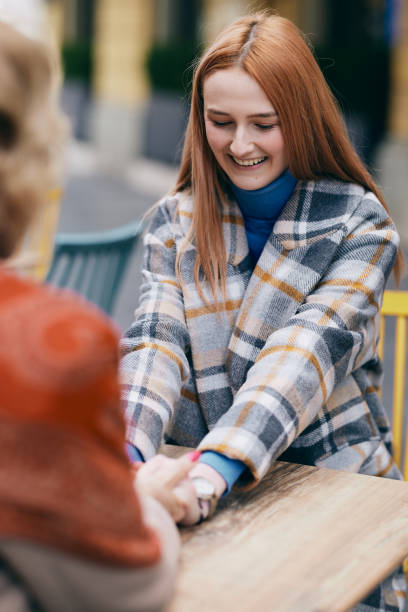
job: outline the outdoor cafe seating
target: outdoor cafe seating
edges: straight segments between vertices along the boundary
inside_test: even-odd
[[[408,557],[408,485],[404,482],[277,461],[257,488],[247,492],[230,494],[225,500],[221,499],[214,518],[195,527],[182,529],[182,559],[174,597],[169,608],[169,612],[208,612],[271,610],[278,612],[309,612],[316,611],[345,612],[363,598]],[[138,221],[105,232],[55,235],[57,205],[48,223],[48,236],[44,243],[44,233],[37,235],[37,255],[32,241],[27,241],[9,265],[36,278],[78,291],[110,314],[134,246],[141,234],[142,224]],[[408,292],[386,290],[381,313],[380,355],[384,355],[386,317],[396,317],[394,370],[393,427],[396,460],[408,481],[408,454],[407,435],[404,439],[406,348],[406,318],[408,314]],[[187,449],[167,445],[161,449],[165,454],[176,456]]]
[[[119,289],[134,248],[142,232],[142,223],[138,220],[122,226],[105,231],[93,232],[56,234],[54,244],[54,252],[50,268],[46,277],[46,281],[57,286],[72,289],[100,307],[108,314],[112,314],[113,308],[118,295]]]

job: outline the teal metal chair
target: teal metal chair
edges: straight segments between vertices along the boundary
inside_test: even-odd
[[[129,262],[133,250],[142,232],[143,227],[139,220],[120,227],[104,231],[88,233],[56,233],[52,262],[45,281],[59,287],[72,289],[103,309],[107,314],[111,314],[125,270]]]

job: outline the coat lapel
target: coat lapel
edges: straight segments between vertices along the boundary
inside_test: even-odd
[[[227,262],[234,266],[238,266],[248,256],[249,252],[243,217],[237,204],[233,199],[227,199],[223,202],[222,209],[222,226],[227,257]],[[178,218],[183,238],[189,233],[191,227],[193,212],[193,204],[191,196],[181,196],[177,209]],[[195,249],[194,245],[188,248]]]
[[[314,182],[299,182],[277,221],[254,270],[248,257],[249,253],[244,224],[240,210],[235,201],[228,201],[223,206],[223,229],[227,254],[227,281],[225,301],[218,295],[223,304],[220,314],[216,313],[211,293],[205,282],[202,287],[210,305],[203,304],[194,284],[195,245],[190,245],[181,261],[181,273],[187,326],[190,334],[196,385],[205,419],[210,428],[229,407],[235,393],[245,381],[247,373],[271,333],[285,325],[316,286],[330,263],[343,234],[344,214],[348,196],[343,183],[338,195],[327,190],[333,188],[333,181],[327,188],[324,181]],[[179,204],[180,240],[182,242],[191,225],[192,203],[189,197]],[[231,398],[224,390],[231,389]]]
[[[227,256],[227,263],[233,266],[239,266],[245,259],[249,255],[249,251],[243,217],[238,205],[234,199],[227,199],[223,205],[222,212],[222,222],[225,245]]]
[[[300,181],[277,221],[254,270],[245,291],[232,331],[228,348],[227,369],[233,391],[237,391],[245,381],[247,373],[271,333],[285,325],[317,284],[332,259],[342,235],[344,206],[338,200],[331,202],[324,190],[314,190],[317,183]]]

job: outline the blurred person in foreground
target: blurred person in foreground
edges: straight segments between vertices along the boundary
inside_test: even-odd
[[[36,610],[54,612],[74,611],[161,611],[171,593],[179,552],[179,538],[174,521],[184,516],[183,483],[197,453],[174,460],[159,456],[141,468],[136,475],[125,452],[125,425],[120,405],[118,378],[118,337],[106,315],[77,297],[18,277],[1,265],[0,276],[0,611],[9,612]],[[55,64],[47,47],[30,39],[0,21],[0,258],[4,260],[11,255],[35,212],[45,200],[47,192],[55,184],[65,131],[64,122],[55,103],[54,78]]]
[[[122,374],[128,424],[128,452],[136,462],[152,458],[163,439],[176,444],[197,447],[203,453],[190,475],[197,493],[182,522],[189,524],[211,517],[219,497],[228,493],[233,485],[245,489],[255,486],[277,458],[305,464],[398,479],[402,477],[393,459],[390,427],[378,393],[381,382],[381,365],[377,351],[380,309],[385,283],[393,267],[398,279],[403,265],[398,236],[379,189],[352,147],[333,97],[306,41],[292,22],[276,15],[259,14],[242,17],[226,28],[200,58],[194,75],[191,108],[179,177],[173,191],[156,206],[145,238],[144,284],[134,322],[122,341]],[[402,610],[407,586],[401,570],[397,570],[355,610]]]

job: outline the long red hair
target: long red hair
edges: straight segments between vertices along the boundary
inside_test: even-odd
[[[174,191],[191,191],[194,201],[191,237],[195,239],[197,250],[195,281],[200,292],[200,269],[209,282],[214,298],[225,288],[226,256],[222,228],[220,204],[223,198],[224,176],[213,155],[206,138],[204,119],[203,84],[206,77],[216,71],[238,66],[247,72],[261,86],[278,114],[292,174],[297,180],[310,180],[329,177],[359,184],[375,194],[388,212],[383,196],[366,168],[353,148],[334,98],[314,57],[302,34],[292,22],[276,15],[258,13],[237,19],[221,33],[203,55],[196,68],[193,81],[191,107],[179,176]],[[404,264],[402,253],[399,249],[394,271],[398,283]]]

